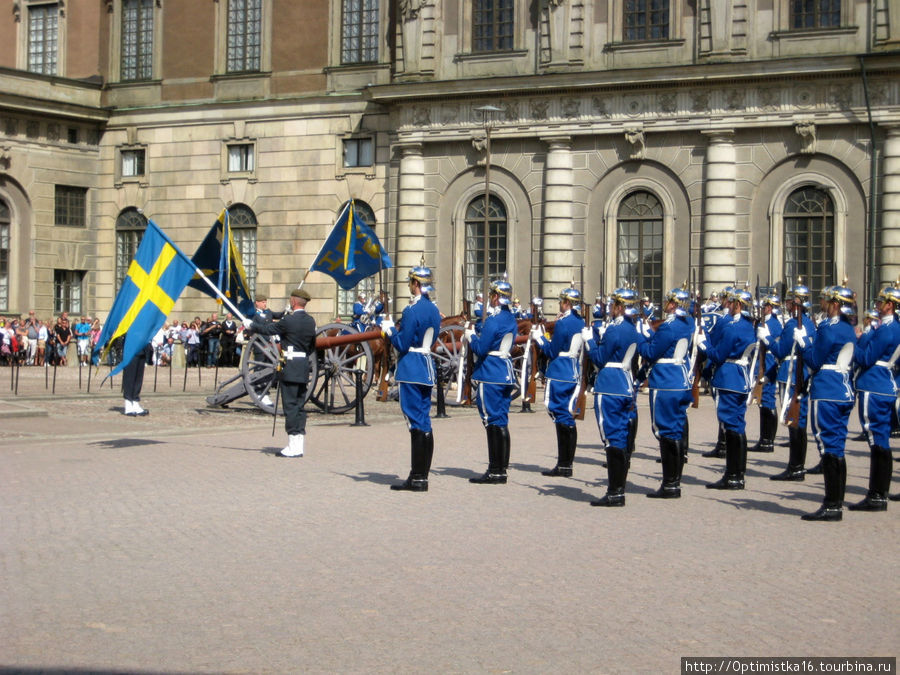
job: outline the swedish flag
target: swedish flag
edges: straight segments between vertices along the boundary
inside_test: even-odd
[[[99,337],[97,348],[106,347],[119,336],[125,335],[122,361],[109,374],[114,375],[121,371],[139,351],[145,347],[167,318],[195,269],[187,257],[165,234],[153,221],[149,221],[139,246]]]
[[[392,266],[390,258],[372,229],[367,226],[356,212],[352,200],[343,212],[309,270],[318,271],[333,277],[341,288],[348,290],[353,288],[362,280]]]
[[[219,216],[193,256],[192,262],[212,283],[225,297],[229,298],[244,316],[252,316],[254,312],[254,304],[246,277],[240,254],[234,242],[230,222],[229,214],[226,208]],[[208,284],[197,273],[193,278],[187,285],[219,299]]]

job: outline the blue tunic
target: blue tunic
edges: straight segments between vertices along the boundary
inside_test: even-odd
[[[896,384],[892,373],[887,363],[900,343],[900,324],[893,315],[884,318],[879,327],[864,334],[860,337],[854,352],[854,360],[860,369],[855,381],[857,390],[864,391],[892,398],[896,398]]]
[[[545,372],[545,377],[549,380],[554,380],[571,383],[578,383],[580,374],[579,353],[572,353],[571,346],[573,337],[577,335],[580,342],[580,333],[584,325],[583,320],[574,312],[570,311],[555,322],[551,341],[543,340],[540,345],[541,350],[550,360]]]
[[[756,341],[754,329],[751,322],[739,314],[724,318],[716,325],[721,327],[715,331],[715,339],[710,339],[707,346],[707,356],[715,366],[715,373],[711,383],[718,390],[748,394],[750,389],[749,363],[740,363],[746,349]]]
[[[441,320],[439,311],[427,295],[420,295],[408,306],[404,309],[400,323],[390,337],[391,344],[398,350],[399,356],[395,378],[397,382],[421,384],[431,386],[435,385],[435,377],[431,349],[438,336]],[[430,344],[423,344],[428,328],[432,329]]]
[[[651,389],[666,390],[689,391],[691,386],[688,364],[689,350],[686,350],[684,357],[676,363],[672,361],[677,343],[683,338],[690,342],[693,331],[693,327],[687,316],[681,317],[673,313],[659,326],[649,339],[639,344],[638,350],[640,355],[652,364],[648,383]]]
[[[834,317],[823,322],[817,330],[813,344],[803,347],[804,362],[813,372],[810,388],[810,399],[815,400],[825,400],[841,402],[852,402],[855,398],[849,375],[849,364],[846,372],[832,368],[837,362],[838,356],[847,343],[857,346],[855,332],[849,322],[839,317]]]
[[[472,337],[470,346],[477,359],[472,376],[473,381],[497,384],[506,384],[511,385],[515,383],[515,377],[508,353],[505,357],[490,353],[499,351],[504,335],[511,334],[514,340],[517,331],[517,323],[508,307],[502,306],[500,311],[488,317],[480,334]]]
[[[618,317],[608,327],[599,343],[592,339],[588,343],[589,354],[592,361],[600,369],[595,378],[593,389],[594,393],[632,398],[633,394],[633,384],[630,362],[620,367],[616,366],[608,367],[608,364],[617,364],[621,362],[630,346],[637,343],[642,338],[633,324],[622,317]]]

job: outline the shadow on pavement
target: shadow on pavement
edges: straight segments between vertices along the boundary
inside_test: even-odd
[[[88,445],[104,448],[115,449],[160,444],[165,442],[161,441],[146,439],[124,438],[117,439],[103,440],[89,443]]]
[[[355,475],[344,473],[338,473],[336,474],[353,480],[359,482],[370,482],[383,485],[389,485],[405,478],[396,474],[387,474],[372,472],[363,472]]]

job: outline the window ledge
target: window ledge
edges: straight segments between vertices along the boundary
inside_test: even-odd
[[[328,66],[322,69],[324,73],[347,71],[367,71],[384,69],[388,67],[388,64],[376,62],[362,62],[358,63],[353,63],[341,64],[333,66]]]
[[[637,51],[653,49],[682,47],[685,43],[685,39],[644,40],[615,42],[606,43],[603,48],[604,52],[615,51]]]
[[[270,78],[272,73],[269,71],[251,71],[247,72],[223,73],[210,75],[210,81],[214,82],[218,81],[233,80],[248,80]]]
[[[341,167],[336,174],[336,179],[340,180],[345,179],[347,175],[361,175],[370,180],[375,178],[375,165],[370,166],[350,167]]]
[[[126,80],[107,83],[106,86],[109,89],[149,87],[152,86],[161,86],[163,80],[155,79],[148,79],[144,80]]]
[[[222,184],[226,184],[232,180],[246,180],[250,183],[256,183],[258,180],[254,172],[229,172],[219,180]]]
[[[856,34],[859,30],[858,26],[845,26],[847,27],[827,28],[795,29],[788,30],[772,31],[769,35],[770,40],[795,39],[811,39],[825,37],[851,35]]]
[[[149,187],[149,182],[145,174],[144,176],[135,176],[123,177],[113,184],[115,188],[120,189],[126,184],[135,185],[144,188]]]
[[[528,56],[528,50],[504,50],[506,51],[486,52],[479,52],[459,53],[454,56],[455,61],[503,60],[513,58],[520,58]]]

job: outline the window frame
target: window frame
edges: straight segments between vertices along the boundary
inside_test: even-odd
[[[375,284],[375,276],[371,276],[361,280],[353,289],[345,290],[335,283],[337,291],[335,298],[334,316],[338,317],[343,321],[351,322],[352,318],[352,312],[353,306],[360,291],[365,292],[367,297],[371,298],[376,291]],[[376,232],[377,217],[371,205],[362,200],[354,199],[354,208],[359,214],[365,224]],[[335,222],[343,211],[348,202],[344,202],[334,216]]]
[[[662,301],[665,290],[665,269],[666,229],[665,222],[666,216],[665,205],[656,193],[644,186],[630,190],[621,196],[616,205],[616,219],[614,236],[616,240],[615,255],[615,277],[617,286],[622,286],[627,283],[639,290],[642,296],[648,296],[658,307],[662,307]],[[638,278],[625,278],[620,269],[623,264],[633,264],[622,260],[623,247],[620,245],[623,237],[635,235],[622,232],[623,223],[637,223],[639,229],[637,233],[638,243],[638,260],[634,263],[639,269]],[[661,240],[660,246],[648,248],[650,257],[659,254],[658,264],[654,257],[649,264],[659,266],[658,275],[652,273],[650,278],[657,278],[659,286],[651,291],[647,290],[642,273],[645,257],[641,255],[645,239],[658,236]],[[658,216],[637,216],[623,215],[622,211],[627,201],[640,194],[648,195],[654,199],[660,212]],[[651,222],[658,223],[659,232],[645,232],[644,225]]]
[[[625,0],[604,0],[608,3],[609,29],[610,41],[603,47],[605,51],[650,51],[662,49],[680,47],[685,44],[684,25],[684,13],[683,2],[669,0],[668,13],[668,37],[663,39],[628,40],[624,37],[626,33],[625,22]]]
[[[17,35],[17,67],[23,71],[50,76],[64,76],[66,66],[66,23],[64,5],[58,1],[38,0],[27,0],[21,5],[14,5],[14,11],[24,11],[24,17],[19,17]],[[31,47],[31,30],[32,12],[36,9],[44,9],[55,10],[56,28],[56,43],[55,66],[53,72],[35,71],[31,69],[30,51]]]
[[[123,79],[122,73],[123,49],[123,25],[124,17],[123,0],[107,0],[110,8],[109,21],[109,56],[110,82],[115,86],[140,86],[159,82],[162,64],[162,23],[163,13],[161,0],[153,0],[151,62],[151,74],[149,78],[129,79]]]
[[[258,156],[258,148],[256,139],[245,137],[243,138],[230,138],[223,141],[221,156],[221,178],[222,182],[227,182],[233,179],[246,179],[250,182],[256,182],[257,178]],[[252,157],[252,168],[231,171],[231,152],[233,148],[247,148],[251,152],[247,153]]]
[[[147,147],[143,145],[130,144],[117,147],[116,178],[116,185],[120,186],[124,183],[139,183],[144,186],[148,185],[147,178],[147,166],[148,158]],[[140,173],[131,174],[127,174],[125,170],[125,165],[126,155],[132,153],[142,153]]]
[[[819,289],[838,282],[835,277],[836,223],[835,203],[829,192],[821,186],[806,184],[797,187],[788,194],[782,209],[782,217],[783,227],[781,241],[784,253],[782,261],[781,276],[789,287],[797,283],[798,277],[803,277],[804,283],[812,289]],[[823,197],[823,209],[819,212],[788,211],[796,195],[809,191]],[[795,255],[793,260],[789,262],[789,251],[804,251],[807,255],[802,259]],[[798,239],[802,236],[807,240],[805,245],[797,241],[793,246],[789,245],[789,239],[792,234]],[[790,227],[791,222],[805,222],[804,230]],[[817,245],[814,240],[817,234],[821,237],[821,243]],[[819,260],[813,260],[816,250],[821,255]],[[793,272],[789,272],[788,264],[795,266]],[[821,223],[821,228],[815,227]]]
[[[488,54],[509,53],[515,49],[516,24],[516,0],[470,0],[472,8],[471,33],[471,53],[481,55]],[[492,15],[490,21],[479,25],[490,25],[491,35],[483,37],[477,37],[475,33],[478,26],[477,22],[480,14],[485,14],[490,11]],[[509,35],[502,34],[501,29],[508,24],[501,21],[501,14],[506,8],[512,15],[509,23]],[[490,46],[482,48],[478,45],[479,40],[491,41]],[[510,44],[506,45],[498,44],[503,40],[508,40]],[[508,7],[497,6],[501,3],[508,3]],[[491,4],[490,8],[483,8],[483,4]],[[482,9],[478,9],[478,4],[482,4]]]
[[[127,207],[118,213],[115,224],[115,260],[114,273],[115,293],[119,292],[126,275],[149,222],[140,209],[136,207]]]
[[[794,28],[792,21],[792,0],[775,0],[775,28],[769,36],[773,39],[783,39],[787,38],[812,39],[822,36],[837,36],[854,34],[860,29],[852,23],[853,17],[851,3],[845,0],[841,0],[840,11],[840,21],[838,26],[802,28]]]
[[[216,0],[216,11],[214,25],[216,44],[213,81],[225,78],[243,78],[265,76],[271,72],[272,21],[273,7],[273,0],[260,0],[260,6],[259,65],[258,69],[252,70],[233,71],[228,69],[229,21],[229,0]]]
[[[54,269],[54,292],[53,296],[54,308],[54,314],[60,314],[66,312],[75,315],[83,314],[84,283],[88,272],[81,270]]]
[[[244,203],[238,203],[228,206],[230,226],[236,247],[241,255],[241,260],[247,280],[250,296],[255,298],[258,267],[257,268],[259,236],[259,222],[254,210]],[[247,235],[252,232],[252,237]],[[252,242],[252,246],[248,245]]]
[[[510,57],[527,56],[526,29],[529,24],[528,3],[514,0],[513,5],[512,45],[511,49],[496,51],[474,51],[474,0],[464,0],[459,3],[460,7],[457,29],[460,40],[459,52],[456,56],[457,60],[467,61],[483,59],[506,59]]]
[[[484,202],[484,191],[467,199],[463,212],[463,262],[464,270],[461,289],[463,298],[470,300],[474,303],[478,292],[483,292],[483,276],[484,262],[483,258],[484,220],[483,206]],[[494,191],[490,191],[488,201],[489,215],[492,208],[497,204],[502,207],[504,218],[488,215],[488,255],[489,259],[488,270],[489,281],[501,277],[504,272],[508,272],[510,264],[511,218],[509,208],[501,196]],[[493,253],[503,251],[503,260],[490,260]],[[503,232],[494,234],[492,229],[502,223]],[[503,247],[493,245],[494,239],[502,239]],[[481,213],[474,212],[480,207]]]
[[[12,256],[12,208],[9,202],[4,198],[0,197],[0,311],[9,311],[9,304],[11,289],[11,276],[10,272]]]
[[[380,38],[381,16],[381,3],[377,0],[338,0],[339,8],[339,55],[337,63],[343,66],[359,66],[375,64],[379,62],[382,51]],[[345,59],[346,50],[345,45],[348,39],[346,16],[347,4],[356,2],[362,7],[357,11],[362,17],[357,27],[361,30],[358,36],[361,42],[367,37],[374,42],[374,54],[368,59],[369,54],[361,45],[356,51],[359,57],[354,59]],[[364,20],[362,16],[371,12],[376,17],[374,22]],[[361,29],[366,26],[374,26],[371,33],[364,35]],[[361,6],[374,3],[374,8]]]
[[[86,228],[88,219],[88,196],[89,188],[62,184],[54,184],[54,225],[61,227],[71,227]],[[80,211],[80,216],[72,210],[72,201],[77,194],[82,196],[81,209],[78,204],[73,205]],[[61,197],[65,196],[65,203],[61,203]],[[60,218],[61,211],[64,217]]]

